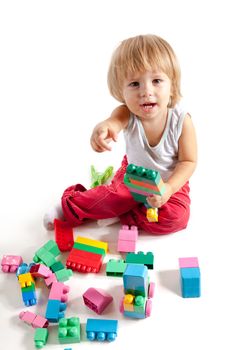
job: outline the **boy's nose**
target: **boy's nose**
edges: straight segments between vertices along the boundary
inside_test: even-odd
[[[147,86],[143,86],[140,91],[140,96],[143,97],[149,97],[153,95],[152,92],[152,90],[150,86],[146,85]]]

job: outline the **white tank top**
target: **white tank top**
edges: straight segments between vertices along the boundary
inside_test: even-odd
[[[124,131],[124,136],[126,144],[126,152],[128,163],[132,163],[136,165],[154,169],[159,171],[164,181],[167,181],[176,166],[178,159],[178,141],[181,134],[184,118],[187,113],[177,104],[173,109],[169,109],[166,125],[162,136],[159,142],[156,146],[152,147],[148,143],[143,126],[139,118],[131,113],[127,128]]]

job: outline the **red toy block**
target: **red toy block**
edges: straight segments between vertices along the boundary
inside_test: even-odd
[[[58,219],[56,219],[54,220],[55,240],[60,250],[61,251],[65,252],[66,251],[70,251],[72,248],[74,243],[73,234],[73,230],[71,226],[68,223]]]
[[[66,303],[68,299],[68,297],[67,295],[70,289],[70,287],[61,282],[54,282],[52,285],[49,295],[49,298],[47,299],[58,300]]]
[[[16,272],[20,264],[22,264],[23,260],[21,256],[9,255],[4,255],[1,262],[2,270],[2,271],[6,273],[9,272],[13,273]]]
[[[21,313],[20,311],[19,317],[20,319],[29,325],[30,325],[34,328],[47,328],[49,324],[48,320],[45,318],[32,312],[28,311],[22,311]]]
[[[86,273],[91,272],[98,273],[102,265],[103,261],[103,257],[102,255],[89,252],[76,249],[72,249],[67,260],[66,265],[69,268],[75,271],[83,272]]]
[[[46,266],[43,264],[38,264],[31,266],[30,271],[30,272],[33,277],[47,278],[52,275],[52,271]]]
[[[104,310],[113,300],[112,296],[103,290],[101,289],[90,288],[83,294],[83,298],[85,305],[98,314],[101,314]]]

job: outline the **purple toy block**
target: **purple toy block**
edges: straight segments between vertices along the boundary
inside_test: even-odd
[[[186,257],[184,258],[179,258],[179,266],[180,268],[184,268],[199,267],[198,260],[198,258],[196,257]]]
[[[43,264],[37,264],[33,265],[30,269],[30,272],[33,277],[47,278],[52,275],[52,271],[46,266]]]
[[[138,230],[136,226],[131,226],[131,228],[128,227],[130,226],[125,225],[124,224],[119,232],[118,241],[118,245],[117,250],[120,252],[135,252],[136,250],[136,244],[138,236]]]
[[[104,310],[113,300],[112,296],[103,290],[102,289],[90,288],[83,294],[83,298],[85,305],[98,314],[101,314]]]
[[[56,300],[58,300],[62,302],[67,302],[68,298],[68,296],[67,295],[70,289],[70,287],[61,282],[54,282],[52,285],[49,295],[49,299]]]
[[[20,311],[19,317],[20,319],[29,325],[30,325],[34,328],[47,328],[49,324],[47,319],[41,316],[29,311],[22,311],[21,313]]]
[[[12,273],[16,272],[20,264],[22,264],[23,261],[21,256],[9,255],[4,255],[1,262],[2,270],[2,271],[6,273],[8,272],[12,272]]]
[[[46,284],[47,288],[48,287],[54,283],[54,282],[58,282],[57,278],[55,274],[56,273],[52,273],[49,277],[45,278],[45,280],[44,280]]]

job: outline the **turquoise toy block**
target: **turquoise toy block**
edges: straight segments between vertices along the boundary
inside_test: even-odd
[[[114,259],[110,259],[107,264],[106,267],[106,275],[109,276],[122,277],[127,265],[124,261],[123,259],[116,260]]]
[[[73,276],[73,271],[71,269],[67,269],[65,268],[61,270],[55,272],[55,275],[58,281],[60,282],[64,282],[68,280],[69,280],[69,278]]]
[[[124,316],[132,318],[143,319],[145,318],[145,313],[140,313],[133,311],[125,311],[123,312]]]
[[[60,251],[57,244],[54,240],[49,240],[43,247],[48,251],[55,257],[58,257],[56,256],[60,255]]]
[[[62,263],[61,261],[58,261],[51,266],[50,267],[50,268],[54,273],[61,270],[65,268],[65,267]]]
[[[137,252],[139,253],[131,253],[131,252],[126,254],[126,263],[131,263],[147,265],[148,269],[153,269],[154,267],[154,256],[152,252],[149,252],[145,253],[141,251]]]
[[[199,267],[193,267],[189,268],[180,268],[180,272],[181,286],[182,297],[187,298],[191,298],[200,297],[201,292],[200,289],[200,271]]]
[[[76,343],[80,342],[80,321],[78,317],[74,317],[70,318],[63,318],[59,320],[58,331],[58,337],[59,341],[61,344],[70,343]]]
[[[61,302],[58,300],[49,299],[47,305],[47,307],[45,317],[50,322],[55,323],[59,321],[59,319],[64,318],[65,315],[64,312],[66,309],[66,304]]]
[[[48,337],[48,328],[36,328],[35,330],[34,339],[34,343],[36,348],[40,349],[44,347],[46,345]]]
[[[102,341],[106,340],[109,341],[113,341],[115,340],[117,336],[118,326],[118,321],[116,320],[96,319],[87,319],[86,329],[86,333],[87,339],[91,341],[95,340]]]
[[[36,294],[34,290],[30,290],[32,288],[28,287],[26,287],[22,292],[22,298],[24,302],[25,306],[29,306],[36,305],[37,301],[37,299]],[[26,291],[25,292],[26,288],[28,288],[30,289]]]
[[[136,296],[138,295],[147,296],[148,290],[148,270],[147,266],[139,264],[127,264],[127,266],[123,275],[124,293],[127,294],[132,294]]]

